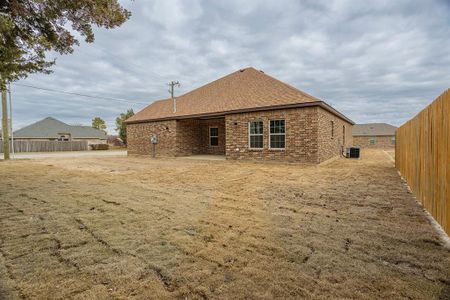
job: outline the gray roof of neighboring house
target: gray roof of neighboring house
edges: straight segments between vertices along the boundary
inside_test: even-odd
[[[20,129],[14,132],[14,138],[58,138],[61,134],[65,134],[70,133],[72,138],[95,138],[102,139],[106,140],[107,136],[105,132],[88,126],[79,126],[69,125],[56,119],[51,117],[48,117],[44,119]]]
[[[390,136],[395,135],[395,130],[396,132],[397,127],[384,123],[370,123],[366,124],[354,124],[352,132],[353,136]]]

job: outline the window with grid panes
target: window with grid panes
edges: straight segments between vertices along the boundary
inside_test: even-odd
[[[285,120],[270,120],[270,148],[273,149],[284,149],[285,147]]]

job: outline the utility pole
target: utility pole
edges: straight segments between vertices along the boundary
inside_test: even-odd
[[[13,119],[12,106],[11,87],[11,85],[9,81],[8,83],[9,109],[9,114],[10,126],[9,128],[11,132],[10,131],[11,141],[11,148],[10,150],[13,158],[15,158],[14,140],[13,129],[13,124],[12,117]]]
[[[3,131],[2,135],[3,141],[3,146],[4,160],[6,160],[10,159],[9,146],[9,130],[7,104],[7,94],[5,81],[3,79],[0,73],[0,83],[2,102],[2,125]]]
[[[173,112],[174,114],[177,110],[176,104],[176,100],[174,96],[174,87],[176,86],[180,87],[180,85],[179,81],[171,81],[168,85],[170,86],[169,93],[171,94],[171,98],[173,103]]]

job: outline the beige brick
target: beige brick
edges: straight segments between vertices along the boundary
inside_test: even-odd
[[[128,141],[128,149],[130,154],[138,154],[151,155],[150,137],[154,134],[158,136],[158,143],[156,147],[157,156],[178,156],[196,154],[225,154],[228,159],[276,160],[310,163],[319,163],[340,154],[342,149],[352,144],[352,125],[319,107],[307,107],[234,114],[229,114],[222,118],[205,120],[197,119],[176,120],[131,124],[127,125]],[[285,150],[269,149],[269,120],[284,119],[286,125]],[[256,150],[249,149],[248,125],[251,120],[263,120],[264,128],[263,132],[264,140],[264,148]],[[219,135],[219,146],[209,146],[209,127],[218,127]],[[332,137],[331,126],[333,120],[334,134]]]
[[[353,138],[355,147],[356,146],[362,148],[372,148],[377,149],[375,148],[388,149],[394,149],[395,147],[395,139],[392,143],[392,138],[396,139],[394,135],[391,136],[374,136],[376,141],[374,145],[370,144],[370,139],[373,137],[369,136],[354,136]]]

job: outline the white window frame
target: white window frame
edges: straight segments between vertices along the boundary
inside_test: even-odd
[[[210,126],[209,129],[209,146],[212,147],[218,147],[219,145],[219,130],[218,126]],[[217,145],[212,145],[211,143],[211,139],[212,137],[217,138]],[[211,133],[211,129],[217,129],[217,136],[212,136]]]
[[[377,144],[377,140],[376,137],[372,136],[369,138],[369,145],[376,145]],[[374,141],[372,144],[372,139]]]
[[[58,133],[58,136],[57,141],[71,141],[72,139],[71,134],[69,133]]]
[[[248,148],[252,150],[260,150],[264,149],[264,122],[261,120],[252,120],[248,122]],[[251,123],[253,122],[258,122],[262,123],[262,127],[263,131],[261,134],[251,134]],[[251,136],[262,136],[263,139],[262,143],[262,147],[260,148],[255,147],[251,147]]]
[[[286,119],[270,119],[268,123],[269,141],[268,140],[270,150],[285,150],[286,148],[286,140],[287,124]],[[271,147],[271,136],[275,136],[276,135],[283,135],[284,137],[284,141],[285,147],[283,148],[275,148]],[[284,121],[284,133],[271,133],[270,126],[272,121]]]

